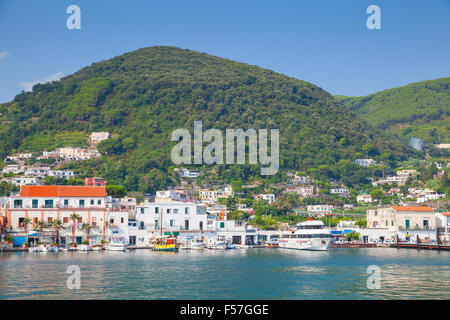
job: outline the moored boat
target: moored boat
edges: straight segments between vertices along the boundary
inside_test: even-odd
[[[175,236],[167,236],[163,235],[165,236],[158,236],[154,238],[150,241],[150,246],[153,251],[175,252],[178,252],[180,246]]]
[[[324,228],[323,222],[319,220],[315,221],[311,220],[310,220],[296,224],[297,230],[284,233],[278,241],[279,248],[294,249],[301,250],[324,251],[328,250],[331,244],[332,240],[332,236],[330,231]]]
[[[105,245],[105,250],[110,251],[125,251],[127,250],[127,246],[125,243],[121,242],[117,242],[113,241]]]

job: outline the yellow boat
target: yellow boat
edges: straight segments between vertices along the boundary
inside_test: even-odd
[[[150,244],[152,250],[155,251],[176,252],[178,251],[179,247],[179,243],[177,243],[177,241],[176,237],[170,236],[161,236],[153,239]]]

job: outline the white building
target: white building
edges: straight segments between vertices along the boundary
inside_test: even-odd
[[[110,135],[109,132],[92,132],[90,136],[90,142],[93,144],[97,144],[102,141],[108,139]]]
[[[334,207],[332,206],[334,205],[308,205],[307,207],[307,211],[308,213],[316,215],[331,214]]]
[[[106,241],[116,240],[117,241],[124,241],[129,242],[129,215],[128,211],[108,211],[107,216]]]
[[[443,234],[443,240],[450,242],[450,212],[445,212],[447,213],[436,213],[436,226]]]
[[[29,185],[39,185],[40,179],[36,177],[11,177],[9,178],[5,178],[1,180],[18,186]]]
[[[207,211],[205,206],[192,202],[172,198],[167,195],[172,191],[161,191],[156,194],[155,202],[148,202],[143,206],[137,205],[136,210],[135,218],[139,228],[147,231],[147,236],[155,235],[161,233],[161,227],[163,232],[188,232],[213,230],[213,220],[209,218]]]
[[[360,165],[360,166],[369,167],[370,165],[374,165],[378,163],[373,159],[369,159],[371,158],[367,159],[358,159],[354,160],[354,163]]]
[[[332,194],[335,194],[341,196],[349,196],[350,194],[349,190],[347,188],[343,188],[344,187],[340,188],[334,188],[330,190],[331,195]]]
[[[178,168],[176,169],[181,177],[186,178],[196,178],[200,175],[200,171],[196,170],[189,170],[185,168],[178,169]]]
[[[75,175],[73,171],[54,170],[53,170],[49,170],[48,172],[48,176],[59,177],[59,178],[63,178],[67,179],[75,177]]]
[[[261,194],[257,195],[257,198],[261,198],[262,199],[270,204],[274,202],[275,202],[275,195],[273,194]]]
[[[42,178],[46,177],[49,173],[50,169],[49,167],[37,167],[33,166],[26,169],[25,174],[26,176],[33,177],[37,177]]]
[[[29,166],[13,165],[7,165],[2,169],[2,173],[4,174],[11,173],[15,174],[24,173],[26,169]]]
[[[199,199],[203,201],[216,202],[217,202],[218,198],[218,192],[215,190],[209,190],[203,189],[199,191]]]
[[[372,198],[370,194],[362,194],[357,196],[357,202],[360,203],[370,203],[372,202]]]
[[[105,239],[106,233],[106,221],[107,217],[106,198],[106,187],[63,186],[21,186],[20,196],[11,196],[9,199],[9,206],[6,211],[7,221],[7,228],[9,232],[21,233],[27,235],[27,231],[32,230],[40,221],[48,224],[56,220],[61,220],[63,228],[59,233],[59,239],[63,245],[73,241],[79,243],[85,240],[89,240],[90,244],[100,244],[101,240]],[[52,227],[44,227],[39,236],[44,235],[43,239],[51,243],[56,241],[56,230]],[[23,224],[26,218],[31,220],[29,225]],[[73,214],[75,214],[79,217],[74,221]],[[91,227],[83,230],[83,225]]]

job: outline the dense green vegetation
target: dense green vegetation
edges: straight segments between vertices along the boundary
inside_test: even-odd
[[[82,174],[103,176],[112,185],[124,185],[130,191],[154,192],[174,183],[177,179],[171,170],[170,152],[174,143],[170,141],[172,130],[185,127],[192,132],[194,120],[202,120],[204,129],[217,128],[223,131],[227,128],[280,128],[280,167],[305,170],[315,169],[318,176],[332,175],[338,177],[349,174],[350,183],[358,184],[365,174],[359,167],[343,161],[366,154],[391,161],[405,160],[413,151],[394,139],[386,137],[382,131],[372,127],[360,119],[328,93],[312,84],[264,69],[193,51],[169,47],[148,47],[94,64],[56,82],[35,85],[32,92],[21,93],[11,102],[0,105],[0,157],[17,150],[31,149],[35,151],[61,146],[61,140],[74,145],[83,144],[83,137],[93,131],[110,131],[114,136],[97,146],[104,158],[65,165]],[[228,181],[248,181],[259,177],[259,166],[220,165],[215,173]],[[268,177],[276,182],[279,177]]]
[[[450,77],[414,83],[406,86],[386,90],[362,97],[352,97],[336,96],[337,99],[341,101],[353,111],[357,113],[363,119],[374,125],[384,129],[389,129],[390,132],[405,140],[411,137],[418,137],[429,143],[448,143],[450,139]]]

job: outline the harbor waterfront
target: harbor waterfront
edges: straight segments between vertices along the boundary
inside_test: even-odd
[[[35,253],[25,252],[0,252],[0,299],[450,299],[450,257],[448,252],[431,250],[410,250],[390,248],[331,248],[327,251],[311,251],[261,248],[248,250],[183,250],[177,253],[143,250],[84,252]],[[380,267],[381,289],[368,289],[367,280],[370,275],[367,271],[369,266]],[[66,284],[71,273],[66,273],[69,266],[78,266],[80,270],[80,289],[69,289]]]

